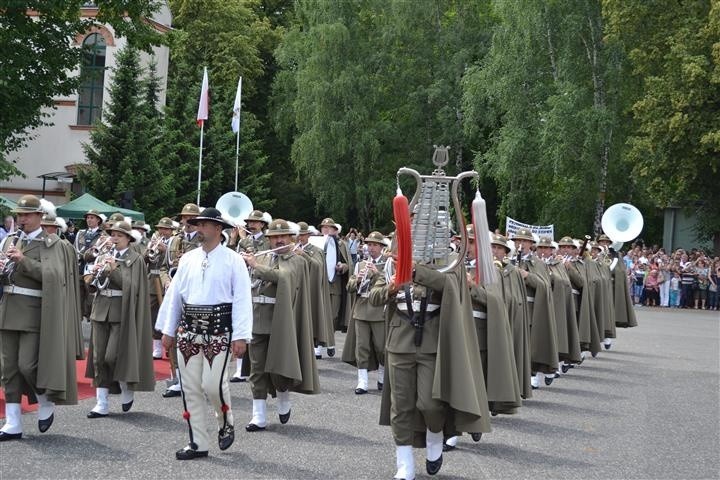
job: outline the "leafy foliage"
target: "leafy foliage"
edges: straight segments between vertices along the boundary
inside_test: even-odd
[[[0,178],[8,178],[19,173],[7,158],[8,154],[21,148],[32,136],[32,130],[42,125],[48,109],[53,107],[53,97],[72,94],[77,87],[77,77],[71,74],[79,66],[81,50],[71,45],[75,34],[87,31],[94,25],[103,23],[112,25],[117,36],[126,36],[136,45],[144,47],[161,42],[160,38],[143,19],[150,16],[157,7],[155,0],[97,0],[98,13],[95,19],[80,19],[80,8],[85,2],[81,0],[51,1],[40,0],[22,1],[3,2],[0,20],[0,101],[4,108],[0,109]],[[36,12],[32,16],[27,12]]]

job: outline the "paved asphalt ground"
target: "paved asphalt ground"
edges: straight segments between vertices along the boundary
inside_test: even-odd
[[[454,479],[515,478],[552,479],[675,479],[720,477],[719,346],[720,316],[717,312],[637,308],[639,328],[619,330],[615,346],[538,391],[515,416],[492,417],[493,431],[476,444],[467,436],[461,438],[457,450],[445,454],[445,463],[436,478]],[[231,384],[237,431],[236,443],[224,453],[213,447],[208,458],[183,463],[174,459],[174,452],[188,442],[179,399],[161,399],[164,384],[158,383],[155,393],[138,393],[132,412],[122,414],[117,397],[111,399],[112,416],[92,421],[84,417],[94,404],[94,399],[82,400],[78,406],[58,408],[54,425],[45,435],[37,432],[35,413],[23,417],[24,439],[0,444],[0,478],[154,478],[163,479],[220,478],[364,479],[391,478],[395,471],[394,446],[389,428],[377,425],[380,397],[375,391],[359,397],[354,394],[356,375],[354,369],[339,360],[340,350],[336,357],[319,361],[322,394],[311,396],[293,395],[292,417],[288,425],[280,425],[271,401],[267,432],[247,433],[243,427],[251,417],[251,396],[248,384]],[[415,451],[417,478],[425,478],[423,449]],[[338,346],[342,346],[345,337],[338,335]]]

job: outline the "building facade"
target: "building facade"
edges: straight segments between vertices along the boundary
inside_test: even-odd
[[[17,167],[26,177],[17,176],[0,182],[0,195],[14,201],[26,193],[44,197],[57,205],[61,205],[69,201],[72,192],[80,194],[81,187],[75,179],[78,166],[87,163],[82,145],[90,142],[90,133],[96,124],[102,120],[102,112],[109,99],[109,88],[112,78],[116,55],[127,43],[126,39],[116,36],[111,26],[102,25],[77,35],[73,43],[75,47],[87,46],[87,53],[83,55],[82,65],[72,74],[81,76],[81,84],[77,92],[70,96],[54,98],[54,109],[48,111],[47,125],[33,131],[34,136],[25,147],[9,156],[8,160],[15,161]],[[153,47],[153,54],[141,53],[140,64],[144,69],[154,60],[160,81],[159,102],[158,108],[164,106],[165,102],[169,56],[169,48],[165,46]],[[162,7],[147,22],[162,34],[170,30],[172,17],[167,3],[163,2]],[[83,18],[94,18],[99,11],[90,1],[80,10]]]

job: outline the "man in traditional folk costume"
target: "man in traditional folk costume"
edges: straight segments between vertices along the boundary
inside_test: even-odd
[[[188,423],[189,444],[175,453],[178,460],[189,460],[208,456],[210,441],[205,420],[207,411],[205,397],[209,400],[216,416],[218,428],[218,446],[222,450],[229,448],[235,440],[234,423],[228,379],[228,371],[231,355],[242,356],[251,337],[252,319],[250,281],[246,264],[240,256],[220,244],[223,229],[230,227],[216,208],[206,208],[200,215],[187,221],[197,228],[198,239],[202,246],[184,254],[159,312],[158,327],[163,331],[163,343],[167,349],[177,345],[184,411],[183,416]]]

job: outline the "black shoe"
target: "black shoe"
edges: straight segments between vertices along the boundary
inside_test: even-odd
[[[230,384],[231,383],[235,383],[246,382],[247,380],[247,378],[243,377],[236,377],[234,376],[229,379]]]
[[[317,360],[322,359],[322,355],[315,355],[315,359]]]
[[[356,388],[355,390],[355,394],[358,395],[360,395],[368,393],[368,391],[364,389],[360,388]]]
[[[446,443],[444,443],[443,446],[443,452],[446,452],[451,451],[456,449],[456,446],[453,446]]]
[[[123,403],[122,406],[122,411],[125,412],[129,412],[133,405],[134,401],[134,400],[129,401],[131,402]]]
[[[603,345],[605,349],[606,350],[610,350],[610,349],[612,345],[613,344],[606,344],[604,343]]]
[[[438,459],[434,461],[430,461],[426,459],[426,470],[429,475],[434,475],[438,473],[441,467],[443,462],[443,458],[442,453],[441,455]]]
[[[381,382],[377,382],[377,387],[378,391],[383,391],[383,383]]]
[[[278,414],[281,424],[286,424],[289,420],[291,414],[291,410],[290,410],[285,414]]]
[[[22,438],[22,433],[17,433],[13,434],[4,432],[0,432],[0,442],[15,440],[18,440]]]
[[[491,411],[491,416],[495,417],[496,416],[498,415],[498,412],[494,411]]]
[[[335,355],[335,349],[334,347],[331,347],[327,348],[327,353],[328,357],[334,357]]]
[[[599,352],[596,352],[591,354],[593,358],[596,358]]]
[[[267,428],[265,427],[261,427],[255,424],[251,423],[248,423],[245,428],[247,432],[252,432],[263,431]]]
[[[584,362],[585,358],[584,356],[581,356],[579,363],[578,361],[577,364],[578,366],[582,364]],[[576,365],[573,365],[573,369],[575,366]]]
[[[189,460],[206,457],[208,456],[208,451],[200,451],[188,448],[184,448],[176,452],[176,460]]]
[[[563,364],[561,368],[562,373],[564,373],[564,374],[568,372],[570,368],[572,368],[570,364]]]
[[[153,359],[156,360],[161,360],[162,358],[162,356],[153,356]]]
[[[548,386],[549,386],[553,383],[554,377],[550,377],[546,376],[544,378],[544,383]]]
[[[43,420],[38,419],[38,429],[41,433],[45,433],[51,426],[53,424],[54,418],[54,413],[52,413],[47,419]]]
[[[478,432],[474,433],[471,433],[471,437],[474,442],[478,442],[481,440],[482,436],[482,432]]]
[[[234,426],[228,426],[218,432],[218,443],[220,450],[225,450],[229,448],[233,443],[235,438],[234,431]]]
[[[92,419],[99,418],[103,418],[108,416],[108,414],[104,414],[93,411],[91,411],[87,414],[87,418]]]
[[[182,396],[181,395],[181,391],[174,390],[170,389],[168,389],[161,395],[165,398],[169,398]]]
[[[531,385],[532,390],[536,390],[540,387],[537,387],[533,385]]]

